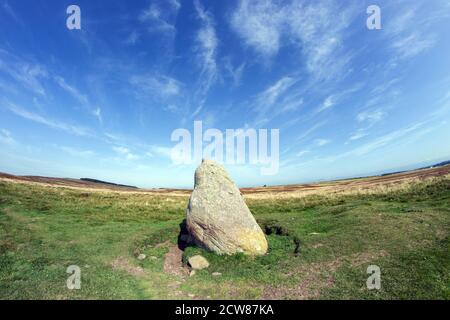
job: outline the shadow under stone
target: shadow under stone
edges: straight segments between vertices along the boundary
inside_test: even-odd
[[[189,234],[188,229],[187,231],[186,219],[182,219],[184,220],[179,224],[180,230],[178,237],[177,243],[179,249],[184,251],[186,248],[193,245],[193,242],[190,235]]]

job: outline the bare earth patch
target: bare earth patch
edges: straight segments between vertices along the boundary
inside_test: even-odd
[[[116,258],[111,264],[112,268],[116,270],[124,271],[134,276],[142,276],[146,275],[142,267],[132,265],[126,258],[121,256],[121,257]]]
[[[174,275],[181,276],[187,275],[189,271],[187,267],[183,267],[182,259],[183,251],[179,249],[177,245],[173,245],[169,247],[169,251],[165,256],[163,271],[166,273]]]

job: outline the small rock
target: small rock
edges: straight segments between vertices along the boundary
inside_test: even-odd
[[[214,272],[213,271],[212,276],[220,276],[223,274],[219,272]]]
[[[209,263],[203,256],[199,255],[196,255],[189,258],[188,262],[192,269],[200,270],[205,268],[209,267]]]
[[[313,232],[311,233],[309,234],[311,235],[318,235],[321,233]]]
[[[195,294],[189,293],[188,295],[189,297],[194,298],[195,296]]]
[[[194,276],[196,272],[195,270],[191,270],[189,274],[190,277]]]
[[[154,256],[150,256],[149,259],[152,260],[158,260],[158,257]]]
[[[139,254],[137,258],[139,260],[144,260],[146,257],[146,255],[144,254]]]

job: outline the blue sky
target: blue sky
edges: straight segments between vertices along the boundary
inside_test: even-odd
[[[409,168],[450,159],[450,32],[450,0],[407,1],[204,1],[163,0],[155,1],[50,1],[0,0],[0,172],[77,178],[88,177],[146,187],[192,187],[195,165],[176,165],[170,160],[171,134],[177,127],[192,130],[194,120],[202,120],[205,128],[263,128],[280,130],[280,169],[276,175],[262,176],[257,165],[225,165],[240,186],[295,183],[364,175]],[[366,7],[375,3],[381,8],[382,30],[368,30]],[[68,30],[66,9],[71,3],[81,7],[81,30]]]

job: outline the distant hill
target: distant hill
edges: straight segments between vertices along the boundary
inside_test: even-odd
[[[118,187],[122,187],[129,188],[138,189],[138,187],[134,186],[126,185],[122,184],[118,184],[110,182],[108,182],[100,180],[88,178],[80,178],[81,181],[85,181],[95,183],[101,184]]]
[[[443,166],[448,165],[450,164],[450,160],[442,162],[441,162],[430,167],[439,167]]]
[[[423,167],[417,168],[419,169],[408,170],[398,171],[381,174],[380,176],[386,176],[403,173],[415,170],[419,170],[432,168],[436,168],[445,166],[450,165],[450,160],[448,160],[439,163]]]

